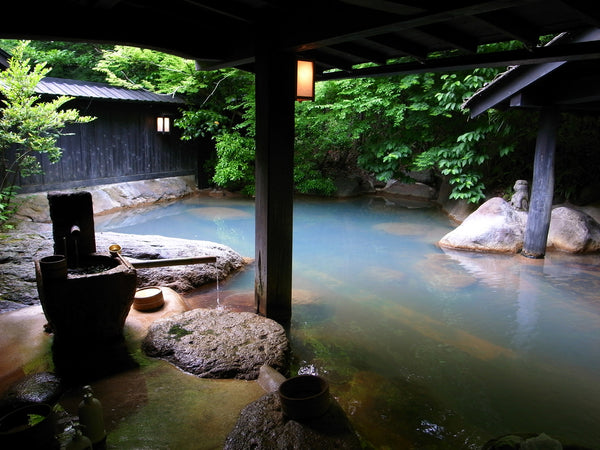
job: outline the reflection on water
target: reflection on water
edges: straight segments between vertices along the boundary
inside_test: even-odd
[[[565,441],[598,448],[600,413],[600,257],[549,253],[544,260],[529,260],[524,257],[443,251],[435,243],[452,228],[445,216],[433,209],[406,207],[376,198],[341,200],[297,200],[294,211],[293,310],[291,335],[295,372],[321,374],[330,380],[332,391],[363,438],[375,448],[478,448],[489,439],[510,432],[543,432]],[[114,215],[97,218],[96,229],[207,240],[227,244],[244,256],[254,256],[254,222],[252,201],[194,198],[126,216]],[[221,300],[240,305],[253,299],[254,271],[247,270],[221,283]]]

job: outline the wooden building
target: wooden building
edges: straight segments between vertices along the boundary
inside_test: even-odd
[[[71,124],[63,130],[70,135],[60,136],[57,145],[64,151],[61,160],[52,165],[44,155],[38,155],[42,164],[43,174],[21,178],[17,182],[23,193],[70,188],[137,180],[197,174],[200,148],[197,142],[181,141],[179,130],[173,126],[173,120],[180,115],[180,109],[186,105],[181,98],[139,90],[130,90],[101,83],[46,77],[38,84],[36,91],[44,98],[63,95],[75,97],[64,107],[77,109],[81,114],[96,117],[93,122],[82,124]],[[168,132],[162,132],[157,129],[158,118],[167,118],[170,126]]]

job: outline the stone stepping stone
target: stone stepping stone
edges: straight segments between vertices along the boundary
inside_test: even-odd
[[[203,378],[229,378],[253,380],[258,378],[260,367],[266,364],[281,372],[286,372],[289,353],[289,345],[284,328],[277,322],[250,312],[233,312],[217,309],[200,309],[200,308],[155,321],[149,328],[148,333],[142,343],[142,349],[148,356],[160,358],[168,361],[184,371]]]
[[[19,407],[34,403],[39,404],[45,403],[51,405],[57,403],[65,388],[61,380],[56,374],[49,372],[32,373],[26,376],[17,382],[10,386],[0,399],[0,417],[9,412]]]

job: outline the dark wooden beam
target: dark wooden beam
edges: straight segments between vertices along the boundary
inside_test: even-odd
[[[321,17],[318,13],[313,19],[317,25],[308,28],[306,34],[299,33],[293,38],[294,42],[288,39],[282,44],[294,51],[302,51],[373,36],[421,27],[438,24],[456,19],[463,19],[467,16],[486,13],[523,5],[529,3],[535,3],[540,0],[498,0],[483,2],[468,2],[457,5],[451,2],[439,3],[435,10],[431,10],[421,14],[412,15],[402,20],[395,20],[399,16],[390,16],[390,22],[382,25],[380,23],[369,26],[367,22],[355,16],[353,22],[342,17],[336,21],[332,21],[333,17]],[[327,19],[327,25],[323,22]]]
[[[258,33],[255,69],[256,109],[256,199],[255,262],[256,266],[255,287],[255,300],[257,312],[282,324],[288,324],[291,319],[293,201],[293,165],[296,59],[294,54],[278,49],[271,33],[263,32],[273,23],[266,23]]]
[[[351,70],[353,64],[346,58],[340,57],[338,53],[334,53],[328,48],[321,48],[323,49],[313,50],[300,54],[298,58],[305,58],[309,60],[314,60],[322,63],[325,68],[324,70],[336,69],[345,70]],[[319,71],[316,67],[317,72],[322,72],[323,70]]]
[[[427,50],[422,46],[402,38],[394,33],[390,33],[380,36],[375,36],[368,39],[372,41],[389,48],[392,53],[392,57],[410,56],[417,60],[422,60],[426,58],[427,54]]]
[[[540,125],[536,142],[531,198],[523,246],[522,255],[531,258],[543,258],[545,254],[550,223],[552,207],[554,184],[554,165],[557,131],[559,114],[557,108],[550,106],[541,110]]]
[[[508,91],[504,86],[493,87],[491,84],[486,92],[481,91],[481,96],[472,97],[468,102],[468,107],[472,118],[476,117],[488,109],[495,107],[509,98],[513,106],[518,106],[518,102],[523,99],[515,95],[509,97],[509,93],[519,93],[524,89],[533,84],[538,80],[565,64],[564,60],[555,62],[539,65],[534,64],[528,67],[524,67],[515,75],[510,74],[512,78]]]
[[[509,107],[530,108],[540,109],[545,105],[549,104],[548,98],[540,98],[540,96],[527,93],[519,92],[510,98],[509,103]]]
[[[471,70],[480,67],[505,67],[513,65],[526,65],[542,63],[550,63],[558,61],[572,61],[596,59],[600,58],[600,41],[593,41],[536,48],[532,51],[524,50],[518,50],[489,53],[481,53],[470,55],[445,58],[437,58],[419,62],[393,64],[351,70],[351,72],[332,72],[324,74],[318,79],[322,81],[326,80],[407,74],[446,71]]]
[[[591,76],[585,76],[582,74],[577,74],[572,77],[578,81],[573,83],[566,79],[562,84],[561,88],[552,93],[552,99],[555,104],[564,105],[566,106],[596,103],[600,101],[600,85],[598,85],[598,68],[595,68],[590,71]]]
[[[589,23],[589,25],[599,27],[600,25],[600,12],[598,9],[598,4],[596,0],[566,0],[561,2],[567,7],[577,12],[583,19]]]
[[[521,63],[525,67],[515,67],[488,85],[485,89],[478,92],[465,102],[464,107],[469,108],[471,117],[475,117],[490,108],[495,107],[508,99],[513,98],[512,102],[516,103],[522,99],[514,98],[515,94],[520,92],[556,71],[570,61],[597,60],[600,56],[600,30],[594,29],[575,37],[571,43],[564,44],[558,43],[537,48],[531,51],[521,50],[516,51],[525,59],[528,55],[535,58],[531,60],[525,60]],[[546,104],[550,103],[547,97]]]
[[[474,38],[463,33],[444,24],[436,24],[417,28],[419,31],[435,38],[443,42],[447,43],[447,49],[458,49],[470,53],[476,53],[478,44]]]
[[[347,55],[348,60],[354,60],[356,65],[357,64],[368,62],[373,62],[383,64],[385,64],[389,57],[381,52],[367,48],[356,41],[331,46],[330,49],[339,52],[342,54]]]
[[[530,24],[519,18],[504,11],[497,11],[472,17],[476,19],[488,24],[504,34],[509,38],[515,40],[522,42],[527,48],[533,48],[538,44],[539,32]]]
[[[411,15],[425,12],[424,8],[402,3],[383,0],[342,0],[342,2],[362,7],[369,8],[387,13],[399,15]]]

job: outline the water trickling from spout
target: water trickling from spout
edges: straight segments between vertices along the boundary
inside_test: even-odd
[[[217,260],[215,259],[216,282],[216,298],[217,308],[219,309],[223,308],[222,307],[220,303],[220,298],[219,279],[219,273],[217,264]]]
[[[76,236],[74,238],[74,249],[75,263],[75,267],[79,267],[80,265],[79,251],[78,240]]]

